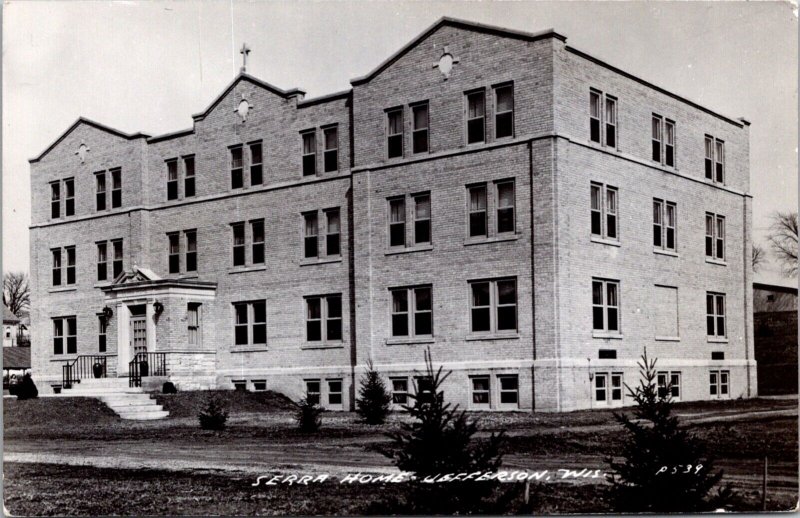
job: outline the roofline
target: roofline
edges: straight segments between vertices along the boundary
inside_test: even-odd
[[[128,134],[121,131],[81,116],[59,137],[41,153],[37,156],[29,159],[29,163],[34,163],[39,161],[71,133],[75,129],[82,123],[112,134],[116,136],[130,140],[141,138],[147,139],[151,136],[140,132]]]
[[[352,94],[352,89],[349,89],[329,94],[326,94],[318,97],[307,99],[302,100],[297,103],[297,108],[303,108],[322,103],[344,98],[350,98]]]
[[[447,25],[471,30],[529,41],[533,41],[549,37],[553,37],[566,42],[566,36],[562,35],[551,28],[546,30],[533,33],[458,19],[445,16],[438,20],[381,63],[369,73],[363,76],[352,79],[350,83],[354,86],[366,83],[399,59],[422,40],[427,37],[442,26]]]
[[[756,282],[752,282],[753,289],[760,289],[779,292],[795,294],[796,296],[798,293],[798,288],[794,287],[785,286],[766,283]]]
[[[566,50],[625,77],[633,80],[658,92],[680,101],[738,127],[742,129],[745,125],[749,126],[750,122],[743,118],[737,120],[721,114],[679,95],[669,91],[652,83],[588,54],[571,46],[565,45]]]
[[[241,80],[248,80],[284,98],[289,98],[298,95],[305,95],[306,92],[302,89],[294,88],[287,90],[282,89],[248,74],[245,72],[240,72],[224,90],[221,94],[217,96],[207,108],[202,112],[192,115],[193,121],[203,120]]]
[[[121,291],[138,288],[147,287],[188,287],[200,289],[216,289],[217,283],[209,281],[201,281],[186,279],[159,279],[140,281],[123,284],[110,284],[99,288],[104,292],[113,291]]]
[[[190,128],[171,132],[160,135],[150,137],[146,140],[148,144],[179,137],[189,135],[194,133],[194,128]]]

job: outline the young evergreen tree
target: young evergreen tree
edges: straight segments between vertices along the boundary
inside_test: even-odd
[[[359,396],[356,401],[357,409],[357,414],[368,424],[372,425],[383,424],[391,409],[390,404],[392,399],[380,375],[374,368],[372,360],[369,360],[366,377],[362,379],[359,391]]]
[[[227,420],[229,415],[222,401],[217,396],[213,394],[206,398],[204,408],[198,414],[198,418],[201,428],[205,430],[210,430],[221,431],[225,429]]]
[[[606,459],[611,468],[610,492],[617,511],[666,513],[675,512],[699,512],[712,510],[725,505],[731,496],[730,487],[724,488],[711,496],[710,491],[721,480],[722,472],[714,469],[713,460],[706,452],[704,443],[681,426],[677,417],[671,414],[673,405],[670,385],[660,395],[657,384],[656,359],[648,360],[646,349],[639,363],[641,378],[638,386],[634,389],[626,385],[630,397],[634,399],[637,405],[633,411],[633,418],[621,413],[613,414],[626,433],[620,455],[623,460],[617,463],[613,458]]]
[[[295,419],[300,430],[306,433],[312,433],[318,431],[322,422],[321,415],[324,411],[324,409],[318,405],[308,400],[308,395],[298,402],[296,406]]]
[[[505,439],[504,430],[483,441],[476,441],[473,437],[479,428],[478,420],[468,419],[466,412],[444,402],[444,396],[441,386],[450,373],[443,374],[442,367],[435,371],[429,350],[425,355],[426,375],[421,383],[414,383],[413,405],[405,405],[404,409],[414,418],[413,422],[401,424],[401,430],[387,434],[393,439],[394,449],[385,455],[392,457],[396,466],[403,471],[414,473],[415,479],[409,485],[402,501],[395,503],[389,511],[396,513],[429,514],[502,513],[507,509],[514,492],[499,490],[496,483],[467,481],[435,483],[426,482],[425,478],[448,474],[483,472],[494,472],[500,467],[502,460],[501,447]]]

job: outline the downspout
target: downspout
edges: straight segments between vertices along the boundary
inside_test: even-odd
[[[532,402],[531,409],[535,412],[535,398],[536,394],[535,381],[535,363],[537,359],[536,338],[536,308],[535,303],[536,299],[535,266],[535,256],[534,252],[535,246],[534,215],[534,196],[533,173],[533,144],[532,140],[528,140],[528,151],[530,194],[530,234],[531,238],[530,245],[531,269],[531,304],[532,324],[531,328],[532,344],[532,373]]]

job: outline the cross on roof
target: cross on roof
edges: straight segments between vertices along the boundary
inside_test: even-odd
[[[246,43],[243,43],[243,45],[239,53],[243,55],[243,64],[241,68],[241,72],[245,72],[246,71],[246,67],[247,57],[251,50],[251,49],[247,47]]]

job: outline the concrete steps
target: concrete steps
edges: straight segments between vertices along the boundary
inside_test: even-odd
[[[128,378],[102,378],[100,379],[87,379],[75,384],[72,388],[63,390],[61,396],[66,397],[92,397],[100,400],[109,407],[123,419],[132,420],[151,420],[162,419],[170,415],[160,405],[139,387],[129,387]]]

